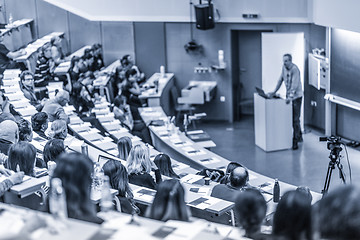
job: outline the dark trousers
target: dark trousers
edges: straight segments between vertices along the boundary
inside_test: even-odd
[[[298,142],[302,139],[302,136],[300,122],[300,115],[301,111],[302,97],[295,99],[292,101],[293,113],[293,142],[297,143]]]

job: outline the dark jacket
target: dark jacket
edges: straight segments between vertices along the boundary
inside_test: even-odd
[[[213,189],[210,196],[222,199],[227,201],[234,202],[235,202],[236,197],[241,191],[241,190],[233,188],[228,184],[217,184]]]
[[[0,152],[6,155],[8,155],[9,148],[10,148],[13,143],[9,141],[4,139],[0,139]]]
[[[159,183],[162,181],[160,171],[155,169],[156,183],[155,182],[152,176],[148,173],[144,172],[137,174],[130,174],[129,177],[129,182],[132,184],[145,187],[156,190],[157,183]]]

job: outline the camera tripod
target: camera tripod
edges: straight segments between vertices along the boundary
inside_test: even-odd
[[[332,172],[335,168],[336,165],[339,170],[339,176],[343,183],[346,184],[345,175],[344,173],[342,164],[340,162],[340,153],[342,150],[342,148],[340,147],[334,147],[331,151],[329,156],[330,160],[329,163],[326,177],[324,187],[322,191],[323,196],[327,193],[328,189],[329,189]]]

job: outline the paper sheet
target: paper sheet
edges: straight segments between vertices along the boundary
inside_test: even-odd
[[[203,176],[199,175],[192,174],[188,174],[179,180],[181,181],[179,182],[186,183],[184,182],[192,184],[193,183],[203,178]]]

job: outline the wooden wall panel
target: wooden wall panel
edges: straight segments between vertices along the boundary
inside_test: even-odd
[[[164,23],[153,23],[139,22],[135,22],[134,25],[135,41],[135,45],[136,63],[148,78],[154,73],[160,71],[160,66],[162,65],[166,67],[166,53],[165,34],[165,30]]]
[[[94,21],[96,22],[92,22],[71,13],[69,13],[69,24],[70,46],[70,51],[73,52],[77,50],[86,45],[91,45],[95,43],[101,43],[101,31],[100,22]]]
[[[102,34],[102,40],[105,64],[108,65],[120,58],[124,55],[129,54],[134,58],[135,56],[134,38],[133,23],[127,22],[101,22]]]

